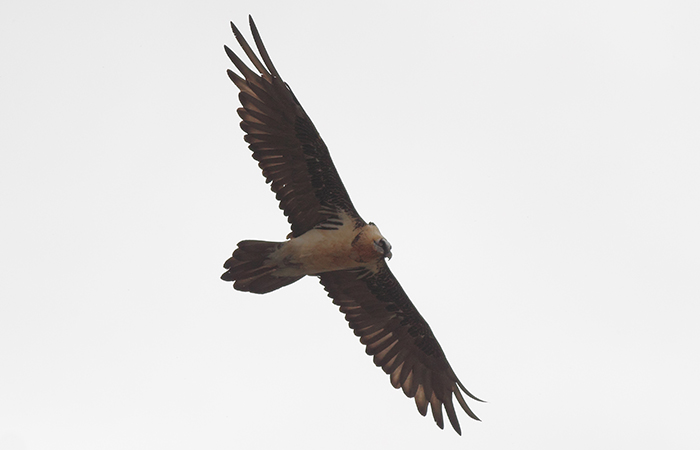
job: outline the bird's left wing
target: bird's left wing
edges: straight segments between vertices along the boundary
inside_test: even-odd
[[[385,261],[381,259],[375,267],[322,273],[320,280],[335,304],[339,306],[350,326],[366,347],[367,354],[373,355],[374,363],[390,375],[390,380],[395,389],[401,387],[408,397],[414,398],[420,414],[426,415],[429,404],[438,427],[443,428],[443,405],[453,429],[462,434],[453,403],[453,394],[459,404],[470,417],[479,420],[468,406],[462,395],[462,391],[473,399],[481,401],[466,390],[450,366],[443,351],[427,323],[419,313],[389,269]]]

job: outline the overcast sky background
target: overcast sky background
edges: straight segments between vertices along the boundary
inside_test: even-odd
[[[5,1],[0,4],[0,274],[0,450],[51,449],[411,448],[656,448],[697,449],[700,445],[700,325],[700,3],[693,1],[552,1],[382,2],[262,1],[172,2]],[[242,238],[282,240],[289,227],[250,155],[238,126],[236,89],[228,79],[224,44],[237,48],[227,22],[233,20],[248,37],[247,14],[254,16],[273,60],[319,129],[360,215],[377,223],[394,248],[391,268],[435,332],[459,378],[487,404],[470,403],[483,422],[460,415],[463,436],[435,427],[374,365],[316,279],[308,278],[264,297],[238,292],[219,279],[224,261]]]

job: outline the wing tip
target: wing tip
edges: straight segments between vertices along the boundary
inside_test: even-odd
[[[465,386],[458,380],[456,380],[456,383],[460,389],[472,399],[483,403],[487,403],[488,402],[477,397],[467,390]]]
[[[234,21],[230,21],[230,24],[232,31],[236,37],[240,36],[240,32],[233,22]]]

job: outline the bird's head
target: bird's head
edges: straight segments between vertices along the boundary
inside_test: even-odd
[[[386,258],[391,259],[392,255],[391,250],[392,246],[391,245],[386,238],[384,238],[378,228],[373,222],[369,222],[368,227],[371,231],[373,245],[376,252],[382,257]]]
[[[352,245],[354,252],[353,260],[363,263],[367,263],[376,261],[380,259],[392,257],[391,249],[392,247],[386,238],[384,238],[376,225],[370,222],[362,228],[353,240]]]
[[[382,236],[380,239],[372,241],[377,252],[386,258],[391,259],[392,255],[391,251],[392,245]]]

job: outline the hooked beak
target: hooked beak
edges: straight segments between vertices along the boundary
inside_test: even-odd
[[[375,246],[380,253],[381,253],[383,257],[387,258],[390,260],[392,257],[391,249],[391,245],[386,239],[382,238],[381,240],[377,241],[374,242]]]

